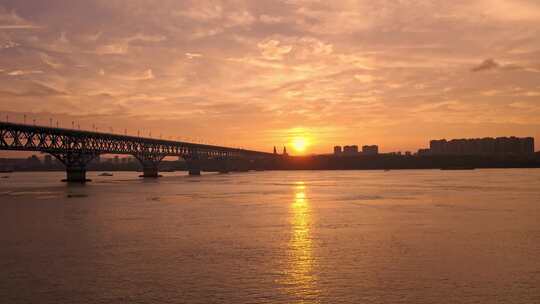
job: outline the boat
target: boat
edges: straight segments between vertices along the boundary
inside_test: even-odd
[[[104,172],[98,175],[101,176],[113,176],[113,174],[112,173]]]

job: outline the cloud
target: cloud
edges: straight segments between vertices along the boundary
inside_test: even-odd
[[[62,68],[64,65],[56,61],[50,56],[44,53],[41,53],[40,57],[43,62],[54,69]]]
[[[287,54],[291,51],[293,47],[289,45],[280,45],[279,41],[271,39],[267,41],[261,42],[257,44],[258,48],[261,50],[262,57],[269,60],[279,60],[283,59],[283,56]]]
[[[259,16],[259,21],[266,24],[277,24],[283,22],[284,19],[282,17],[278,16],[274,16],[263,14]]]
[[[135,43],[155,43],[164,41],[168,38],[162,35],[147,35],[139,33],[134,35],[119,39],[112,43],[103,45],[97,46],[95,53],[101,55],[123,55],[127,53],[131,45]]]
[[[126,54],[128,51],[128,44],[124,43],[117,43],[115,44],[110,44],[99,46],[96,48],[95,53],[101,55],[119,55]]]
[[[189,59],[199,58],[202,57],[202,54],[197,53],[193,53],[187,52],[186,54],[185,52],[185,56]]]
[[[19,24],[17,25],[0,25],[0,29],[8,30],[13,29],[15,30],[20,29],[36,29],[40,28],[39,26],[24,24]]]
[[[374,81],[377,78],[371,75],[363,74],[357,74],[353,76],[355,77],[354,78],[359,81],[363,83],[370,83]]]
[[[22,87],[16,86],[12,88],[3,88],[0,92],[0,96],[21,97],[44,97],[59,96],[66,95],[67,93],[56,89],[41,83],[33,82],[27,82],[26,86]]]
[[[20,45],[20,44],[10,40],[8,40],[0,44],[0,50],[3,49],[7,49],[16,47]]]
[[[155,79],[154,73],[153,73],[152,69],[148,69],[141,73],[134,73],[127,75],[125,75],[117,76],[117,78],[124,80],[134,81],[149,80]]]
[[[492,59],[487,59],[482,62],[482,63],[475,67],[471,69],[471,71],[476,72],[484,71],[489,70],[495,69],[499,67],[501,65]]]
[[[7,75],[12,76],[19,76],[35,74],[43,74],[43,71],[39,70],[14,70],[12,71],[7,73]]]
[[[289,130],[302,125],[307,131],[327,126],[335,135],[345,142],[377,141],[384,147],[414,136],[423,144],[426,138],[465,133],[472,136],[495,135],[493,130],[513,130],[509,123],[520,123],[524,130],[540,130],[529,124],[539,121],[532,111],[525,111],[510,102],[537,103],[540,78],[538,58],[540,47],[540,19],[537,14],[540,4],[533,0],[425,1],[322,1],[294,0],[253,2],[240,0],[161,1],[159,5],[145,1],[83,1],[55,0],[59,5],[44,5],[38,1],[8,1],[0,5],[0,48],[0,101],[0,111],[43,110],[90,117],[94,120],[109,121],[117,129],[139,124],[173,134],[184,132],[194,137],[214,134],[221,138],[232,138],[245,144],[258,143],[254,148],[266,148],[264,136],[270,130]],[[45,86],[64,93],[60,94],[37,88],[33,82],[39,81]],[[501,128],[485,127],[495,121]],[[106,116],[122,112],[119,118]],[[213,127],[207,129],[209,116]],[[323,145],[316,152],[326,151]],[[70,8],[67,15],[62,7]]]
[[[498,69],[506,71],[519,71],[536,72],[540,72],[540,69],[538,69],[531,67],[527,67],[519,65],[520,64],[510,63],[502,64],[492,59],[486,59],[481,63],[477,66],[471,69],[471,71],[476,72],[491,70]]]
[[[202,1],[196,5],[188,8],[184,10],[179,10],[172,13],[176,16],[184,17],[198,21],[203,21],[205,22],[216,19],[221,18],[223,13],[223,9],[221,5],[217,4],[213,4]]]
[[[227,15],[226,20],[226,27],[247,26],[251,25],[256,19],[247,11],[240,11],[238,12],[233,12]]]
[[[479,9],[481,9],[484,14],[493,18],[504,21],[538,21],[540,18],[540,6],[537,1],[527,1],[505,0],[483,0],[476,3]]]
[[[21,17],[14,11],[8,12],[2,9],[0,5],[0,30],[20,30],[37,29],[42,28],[28,21]]]

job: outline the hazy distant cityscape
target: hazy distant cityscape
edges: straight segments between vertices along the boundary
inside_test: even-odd
[[[358,145],[334,146],[333,154],[327,154],[303,156],[290,156],[285,146],[281,155],[285,157],[282,161],[265,169],[278,169],[282,170],[297,169],[398,169],[462,167],[540,167],[540,152],[534,152],[534,138],[530,137],[521,138],[517,137],[500,137],[492,138],[451,139],[431,140],[427,149],[420,149],[416,152],[404,151],[380,153],[378,145],[363,145],[360,150]],[[0,158],[0,171],[51,171],[64,170],[64,165],[50,154],[35,155],[25,158]],[[97,157],[88,164],[88,171],[140,171],[141,167],[140,163],[134,156],[122,156],[116,155],[112,157]],[[181,158],[164,160],[160,165],[160,171],[186,170],[186,162]],[[273,152],[277,154],[276,147]]]
[[[454,139],[450,140],[443,139],[430,141],[430,147],[426,149],[420,149],[415,153],[405,150],[404,155],[462,155],[519,155],[524,156],[534,154],[534,149],[535,145],[533,137],[528,137],[522,138],[511,136],[513,137],[504,137],[490,138],[492,137],[480,138]],[[357,145],[347,145],[345,146],[335,146],[333,153],[336,156],[374,155],[380,154],[378,145],[364,145],[360,152]],[[386,153],[401,155],[402,151]]]

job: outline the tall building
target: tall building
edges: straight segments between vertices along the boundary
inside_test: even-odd
[[[356,145],[347,145],[343,147],[343,155],[351,156],[353,155],[357,155],[358,153],[358,146]]]
[[[362,154],[367,155],[376,155],[379,153],[377,145],[364,145],[362,148]]]
[[[341,155],[342,153],[342,147],[340,146],[334,146],[334,155]]]
[[[444,139],[440,140],[430,140],[430,146],[429,153],[433,155],[528,155],[534,153],[534,138],[530,137],[525,138],[511,137],[499,137],[497,138],[487,138],[465,139],[453,139],[448,141]]]

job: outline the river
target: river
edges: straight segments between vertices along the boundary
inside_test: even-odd
[[[139,179],[136,172],[117,172],[111,177],[100,177],[95,171],[88,174],[94,181],[85,185],[68,185],[60,182],[63,172],[7,174],[9,178],[0,179],[0,297],[3,303],[540,303],[540,169],[507,169],[502,170],[445,171],[435,170],[371,171],[284,171],[211,174],[191,178],[183,173],[163,173],[164,177],[154,180]]]

